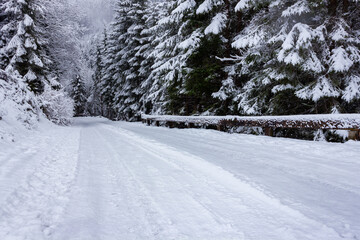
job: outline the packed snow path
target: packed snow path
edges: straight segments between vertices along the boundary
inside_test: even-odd
[[[205,239],[306,240],[360,239],[360,143],[336,144],[223,133],[210,130],[190,129],[185,130],[150,127],[136,123],[114,122],[97,118],[79,118],[73,127],[53,127],[38,132],[11,144],[0,143],[0,239],[33,240],[49,239],[64,240],[183,239]]]

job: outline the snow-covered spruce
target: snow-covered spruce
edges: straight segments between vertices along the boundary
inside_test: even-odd
[[[39,119],[44,115],[51,121],[61,125],[70,123],[73,113],[73,101],[68,97],[60,83],[59,73],[54,64],[55,52],[60,48],[56,48],[51,39],[56,34],[53,19],[55,13],[52,11],[50,3],[39,0],[18,1],[12,0],[0,2],[1,15],[0,28],[1,37],[0,42],[0,88],[1,113],[3,119],[2,123],[6,122],[7,125],[23,125],[27,128],[35,128]],[[47,30],[51,30],[49,35],[46,34]]]
[[[104,59],[108,59],[104,65],[102,98],[106,99],[107,105],[104,115],[112,118],[137,119],[137,111],[155,114],[179,114],[184,115],[197,114],[220,115],[231,114],[252,115],[271,114],[275,115],[321,113],[344,113],[359,112],[360,84],[359,25],[357,19],[359,12],[359,2],[350,0],[342,1],[324,1],[320,3],[309,0],[294,1],[242,0],[217,1],[213,0],[147,1],[141,3],[130,1],[118,1],[118,8],[114,22],[108,33],[108,41],[102,45]],[[130,17],[123,12],[134,12]]]
[[[250,1],[240,0],[235,10],[244,14],[258,8],[263,9],[253,16],[251,21],[235,39],[232,46],[243,51],[241,62],[242,68],[239,74],[250,77],[237,97],[239,101],[239,106],[246,114],[272,113],[276,114],[310,112],[316,113],[345,112],[359,112],[358,108],[353,106],[359,101],[359,86],[353,83],[358,80],[360,59],[358,30],[359,26],[355,21],[355,16],[359,14],[359,3],[355,1],[335,1],[318,3],[308,0],[284,2],[286,1]],[[296,105],[289,103],[293,101]]]
[[[0,69],[0,138],[5,138],[8,140],[14,140],[10,136],[23,129],[33,129],[37,128],[39,120],[44,117],[53,122],[60,125],[67,125],[72,122],[73,112],[73,100],[61,89],[56,90],[49,85],[45,85],[44,92],[40,95],[36,95],[31,91],[30,91],[26,82],[23,78],[12,76],[8,73]]]

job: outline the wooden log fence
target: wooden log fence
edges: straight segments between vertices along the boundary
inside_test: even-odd
[[[166,126],[170,128],[209,128],[224,131],[236,127],[255,127],[262,128],[265,135],[269,136],[273,136],[276,129],[281,129],[285,128],[294,129],[301,129],[316,130],[320,129],[325,130],[345,130],[349,132],[348,139],[355,140],[360,140],[360,114],[339,114],[331,115],[333,114],[325,115],[326,115],[276,116],[252,117],[229,116],[219,117],[188,116],[190,117],[180,116],[170,116],[162,115],[164,116],[142,115],[142,121],[148,125],[162,126]]]

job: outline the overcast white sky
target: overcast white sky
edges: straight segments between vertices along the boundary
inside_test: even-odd
[[[89,24],[93,29],[91,30],[95,31],[100,31],[103,29],[105,25],[111,21],[113,16],[113,6],[112,4],[113,0],[70,0],[74,4],[79,6],[81,10],[85,11],[84,12],[88,17]]]

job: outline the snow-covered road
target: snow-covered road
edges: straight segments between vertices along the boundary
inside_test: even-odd
[[[210,130],[190,129],[185,130],[150,127],[137,123],[113,122],[99,118],[79,118],[73,127],[49,127],[21,139],[15,143],[0,143],[0,240],[40,240],[45,239],[64,240],[183,239],[202,239],[307,240],[360,239],[360,144],[356,142],[340,144],[222,133]]]

